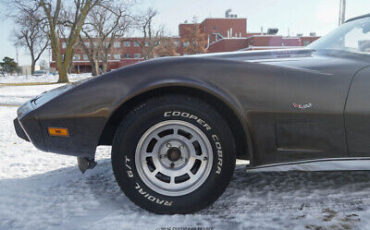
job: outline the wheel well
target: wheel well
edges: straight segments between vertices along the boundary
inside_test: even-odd
[[[242,127],[243,127],[239,119],[231,109],[222,101],[218,98],[212,95],[201,90],[189,87],[173,86],[156,89],[146,92],[131,99],[119,107],[111,116],[106,124],[99,141],[99,145],[111,145],[113,140],[116,129],[120,123],[128,113],[138,105],[144,101],[151,98],[158,96],[162,96],[168,94],[178,94],[187,95],[198,98],[208,103],[214,107],[226,120],[230,127],[233,133],[234,139],[236,143],[237,153],[237,159],[248,159],[248,147],[246,142],[247,138],[246,134]]]

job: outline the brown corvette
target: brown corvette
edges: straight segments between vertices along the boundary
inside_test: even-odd
[[[370,169],[369,164],[360,164],[370,158],[370,15],[365,15],[348,21],[331,33],[303,49],[228,53],[156,59],[120,69],[90,80],[64,86],[45,93],[31,100],[18,109],[18,116],[14,123],[18,136],[32,142],[38,149],[77,157],[81,171],[94,167],[95,150],[98,145],[112,145],[112,164],[115,177],[123,192],[135,203],[141,207],[156,213],[191,213],[207,207],[222,194],[232,177],[236,158],[250,160],[249,170],[268,170],[283,165],[291,169],[319,170]]]

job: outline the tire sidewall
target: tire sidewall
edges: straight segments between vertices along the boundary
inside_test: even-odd
[[[213,108],[204,103],[196,103],[176,97],[182,103],[175,103],[171,100],[158,100],[149,102],[135,110],[130,118],[122,122],[114,140],[112,152],[112,158],[113,170],[117,180],[125,194],[133,201],[140,206],[148,210],[158,213],[187,213],[199,210],[209,205],[217,199],[223,192],[231,178],[235,164],[235,156],[231,131],[225,122]],[[179,196],[165,196],[154,191],[147,186],[140,177],[137,171],[135,161],[135,154],[138,142],[144,133],[153,126],[161,122],[169,120],[179,120],[191,123],[200,129],[207,137],[212,147],[213,153],[213,161],[211,171],[204,183],[194,191],[185,195]]]

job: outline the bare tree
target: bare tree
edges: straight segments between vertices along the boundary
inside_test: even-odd
[[[46,26],[45,26],[47,34],[49,38],[56,67],[59,73],[59,77],[58,82],[68,82],[67,72],[71,65],[73,56],[73,48],[78,40],[81,29],[87,16],[91,9],[97,5],[97,4],[108,0],[64,0],[66,1],[58,0],[1,0],[4,1],[8,1],[8,5],[13,6],[19,11],[38,12]],[[66,51],[62,52],[62,47]]]
[[[87,16],[90,10],[99,3],[102,1],[100,0],[74,0],[72,4],[63,4],[61,0],[34,0],[38,1],[43,10],[47,20],[48,29],[48,33],[50,40],[56,67],[59,73],[59,78],[58,82],[68,82],[67,72],[71,65],[73,56],[73,48],[79,38],[80,32]],[[65,44],[65,51],[63,57],[61,50],[61,36],[64,37],[63,41]]]
[[[154,51],[155,55],[159,57],[172,56],[178,56],[179,54],[177,51],[178,46],[180,41],[170,37],[163,37],[160,41],[160,45],[156,47]]]
[[[33,74],[35,70],[36,63],[39,59],[44,51],[48,47],[49,41],[48,37],[44,31],[43,25],[43,20],[41,16],[36,10],[26,11],[24,10],[18,14],[14,19],[17,26],[15,32],[15,45],[25,47],[28,51],[31,57],[31,73]]]
[[[153,19],[158,15],[157,11],[151,8],[149,8],[144,15],[140,16],[139,17],[138,22],[138,26],[141,31],[143,35],[143,37],[139,39],[134,40],[140,47],[142,51],[142,57],[146,60],[152,58],[153,58],[155,48],[159,46],[163,35],[163,29],[161,28],[154,28],[153,23]]]
[[[183,44],[185,44],[184,51],[184,53],[189,54],[195,54],[206,53],[207,51],[206,47],[207,43],[207,38],[206,34],[202,32],[198,23],[197,24],[195,19],[191,27],[187,28],[182,39]]]
[[[80,35],[79,44],[82,48],[88,59],[91,65],[92,69],[92,74],[93,76],[97,76],[99,72],[99,61],[100,59],[99,54],[100,50],[95,41],[97,39],[93,36],[90,36],[88,30],[83,28],[82,32],[86,35]]]
[[[129,4],[119,1],[116,3],[112,1],[108,3],[101,4],[93,9],[88,16],[86,21],[82,29],[82,35],[80,38],[80,42],[92,65],[93,69],[93,75],[98,74],[98,68],[99,60],[102,60],[102,71],[107,73],[108,60],[115,42],[119,41],[119,38],[123,37],[130,25],[131,17],[128,11]]]
[[[39,61],[40,69],[43,70],[48,70],[49,66],[48,67],[48,62],[45,60],[43,59]]]

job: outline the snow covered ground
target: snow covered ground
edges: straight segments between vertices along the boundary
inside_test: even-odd
[[[23,75],[17,76],[13,76],[7,75],[4,77],[0,75],[0,84],[3,83],[22,83],[29,82],[27,83],[34,82],[57,82],[58,78],[58,75],[46,74],[45,75],[39,76]],[[91,73],[86,73],[82,74],[69,74],[68,77],[71,82],[81,80],[86,78],[91,77]]]
[[[122,229],[159,229],[167,227],[214,227],[214,229],[370,229],[370,172],[317,172],[257,173],[245,174],[245,165],[238,165],[232,182],[224,194],[213,206],[194,215],[159,216],[147,212],[137,207],[128,200],[120,190],[113,177],[109,158],[111,149],[107,147],[99,147],[97,151],[98,167],[83,174],[78,171],[76,158],[42,152],[17,137],[14,131],[12,121],[16,114],[17,105],[34,96],[57,85],[43,85],[41,86],[0,86],[0,146],[0,229]]]
[[[45,91],[64,85],[62,84],[48,84],[57,82],[58,76],[53,75],[33,76],[27,76],[23,75],[21,76],[12,76],[0,77],[0,105],[21,105],[26,101],[31,99],[35,96],[40,94]],[[68,76],[70,81],[73,82],[85,79],[91,77],[90,72],[85,74],[71,74]],[[8,87],[7,84],[30,83],[37,83],[47,83],[44,85],[30,85],[22,86]]]

